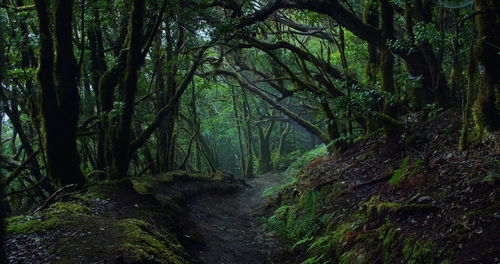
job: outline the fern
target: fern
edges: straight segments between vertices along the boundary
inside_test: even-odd
[[[320,237],[314,242],[310,245],[307,251],[322,249],[331,247],[331,237],[329,236],[323,236],[321,237]]]
[[[392,186],[398,185],[403,176],[407,170],[408,168],[408,164],[410,157],[411,156],[408,156],[403,159],[400,169],[398,169],[394,170],[392,176],[389,181],[389,185]]]
[[[320,216],[320,199],[319,192],[315,191],[308,191],[301,197],[295,206],[282,206],[275,210],[274,214],[268,218],[266,225],[267,229],[275,233],[283,239],[289,242],[293,245],[292,248],[293,248],[306,243],[313,239],[314,232],[319,228],[321,221],[317,221]]]
[[[316,264],[321,262],[319,262],[325,255],[326,254],[321,254],[323,255],[315,256],[311,257],[307,259],[300,263],[303,264]]]
[[[297,247],[310,241],[314,238],[312,237],[308,237],[304,238],[298,241],[292,246],[292,250],[293,250]]]
[[[274,187],[270,187],[264,190],[261,196],[263,197],[267,197],[273,195],[278,192],[283,190],[287,187],[296,183],[297,181],[298,180],[294,177],[292,177],[287,183]]]

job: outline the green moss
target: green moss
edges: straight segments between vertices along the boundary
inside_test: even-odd
[[[369,217],[375,219],[382,218],[386,216],[394,215],[399,214],[406,214],[414,212],[419,212],[434,209],[435,207],[430,204],[416,204],[412,203],[408,204],[402,204],[390,202],[383,202],[377,203],[368,204],[367,209],[366,209]]]
[[[57,263],[61,264],[80,263],[80,258],[89,259],[118,258],[120,263],[184,264],[189,263],[188,256],[174,235],[167,229],[154,226],[144,221],[136,219],[110,219],[99,216],[82,216],[79,222],[72,226],[78,230],[82,230],[88,231],[76,241],[73,237],[60,237],[51,253],[59,256],[61,260]],[[73,253],[78,251],[78,256]]]
[[[341,255],[340,256],[338,262],[340,264],[351,264],[356,263],[358,264],[369,263],[369,251],[366,251],[366,249],[362,247],[355,247],[345,252]]]
[[[132,181],[133,187],[136,192],[143,195],[150,194],[155,186],[157,186],[158,182],[159,181],[147,179],[135,179],[133,180]]]
[[[186,259],[186,254],[181,246],[174,236],[166,232],[159,232],[149,224],[143,221],[135,219],[127,219],[119,221],[118,225],[122,229],[121,233],[124,234],[119,252],[124,256],[125,262],[130,263],[170,263],[174,264],[189,263]]]
[[[92,203],[91,196],[92,195],[86,194],[76,194],[71,197],[86,205],[90,205]]]
[[[79,203],[75,202],[57,202],[53,204],[46,211],[50,214],[65,214],[63,213],[70,214],[88,214],[91,210],[87,207]]]
[[[84,215],[90,212],[90,209],[76,202],[56,202],[44,211],[29,215],[25,215],[7,218],[7,227],[6,229],[8,234],[28,234],[61,227],[62,226],[69,225],[75,222],[79,216]]]
[[[482,209],[477,210],[473,210],[465,212],[464,216],[483,216],[492,215],[500,211],[500,203],[496,203],[493,205],[489,206]]]
[[[70,223],[70,221],[62,219],[57,216],[53,216],[49,218],[45,219],[39,215],[35,216],[27,215],[7,218],[7,229],[6,227],[7,234],[29,234],[56,228]]]
[[[320,196],[322,197],[322,201],[326,204],[329,204],[334,202],[340,196],[349,191],[348,190],[348,189],[344,187],[346,185],[340,182],[337,182],[331,185],[323,186],[320,191]]]

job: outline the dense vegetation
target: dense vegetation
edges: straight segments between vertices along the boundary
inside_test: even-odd
[[[404,198],[419,189],[417,199],[439,193],[462,178],[429,177],[430,181],[405,183],[405,179],[438,174],[446,165],[430,171],[440,153],[465,153],[460,161],[478,166],[465,166],[476,174],[486,196],[496,191],[498,179],[498,142],[500,98],[500,2],[495,0],[152,0],[100,1],[68,0],[3,0],[0,5],[0,218],[36,211],[46,211],[45,224],[60,228],[62,219],[77,225],[80,219],[90,226],[105,220],[115,233],[142,230],[149,234],[150,254],[159,259],[171,258],[180,263],[188,263],[189,258],[172,230],[152,231],[148,218],[176,222],[177,217],[155,214],[149,218],[137,211],[133,220],[112,215],[93,214],[103,198],[102,188],[111,188],[110,196],[128,201],[127,208],[144,203],[146,208],[157,202],[181,216],[182,201],[196,192],[181,190],[176,195],[153,187],[187,178],[204,185],[195,190],[225,190],[233,188],[234,178],[246,180],[262,174],[285,171],[293,181],[288,185],[266,191],[268,195],[280,191],[274,201],[274,214],[263,222],[270,232],[280,237],[298,263],[399,263],[399,258],[414,263],[448,263],[445,250],[426,252],[442,244],[406,237],[396,232],[397,220],[385,222],[383,216],[436,211],[436,204],[423,204]],[[8,218],[8,235],[35,232],[25,216]],[[378,185],[342,204],[335,200],[365,185]],[[368,177],[352,171],[360,162],[373,169]],[[483,213],[491,216],[498,204],[496,200],[489,204],[482,204]],[[60,199],[60,194],[68,191],[80,193],[69,200]],[[155,202],[143,201],[139,195],[155,195]],[[168,253],[158,246],[166,240],[171,241]],[[141,264],[142,258],[134,255],[128,261]],[[347,211],[341,216],[335,214],[343,205]],[[124,189],[134,193],[130,198],[123,194]],[[0,229],[3,242],[5,226],[2,222]],[[488,156],[488,162],[475,162]],[[0,260],[6,260],[2,249]],[[334,227],[333,222],[346,224]],[[349,190],[342,188],[345,180]],[[430,227],[426,232],[438,232]]]

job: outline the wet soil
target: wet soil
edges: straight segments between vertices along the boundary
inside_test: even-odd
[[[257,219],[268,198],[262,196],[263,191],[270,187],[278,186],[284,183],[284,177],[277,174],[266,174],[247,181],[248,185],[237,192],[223,195],[216,194],[204,195],[194,199],[189,203],[188,210],[189,219],[195,226],[196,231],[205,245],[194,252],[202,263],[207,264],[267,264],[278,263],[273,260],[279,250],[279,243],[267,234]]]

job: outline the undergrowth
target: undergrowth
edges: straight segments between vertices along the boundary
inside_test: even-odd
[[[298,181],[297,176],[301,169],[307,166],[312,166],[315,162],[315,161],[327,156],[328,152],[327,148],[325,144],[320,144],[313,149],[301,154],[297,152],[290,153],[294,157],[293,160],[286,171],[283,174],[286,179],[285,183],[279,186],[267,188],[262,195],[265,197],[270,196],[280,191],[283,191],[285,188],[294,184]]]
[[[445,256],[447,252],[438,248],[432,241],[423,241],[403,235],[400,230],[392,224],[392,218],[404,214],[425,210],[430,210],[431,206],[416,204],[405,204],[389,203],[381,201],[379,196],[359,204],[358,208],[347,213],[337,212],[326,213],[323,209],[327,200],[321,196],[329,192],[310,190],[301,195],[294,205],[284,205],[275,210],[274,214],[266,220],[265,226],[269,231],[276,235],[289,246],[288,250],[304,256],[301,264],[332,264],[336,263],[340,264],[397,263],[403,258],[405,263],[447,263]],[[374,226],[369,230],[365,230],[368,225]]]
[[[292,245],[291,249],[312,239],[313,234],[317,231],[322,221],[317,221],[318,218],[322,218],[320,214],[320,200],[319,192],[315,191],[308,191],[300,197],[298,203],[293,206],[284,205],[275,210],[274,214],[268,218],[265,227],[275,233],[286,242]]]

